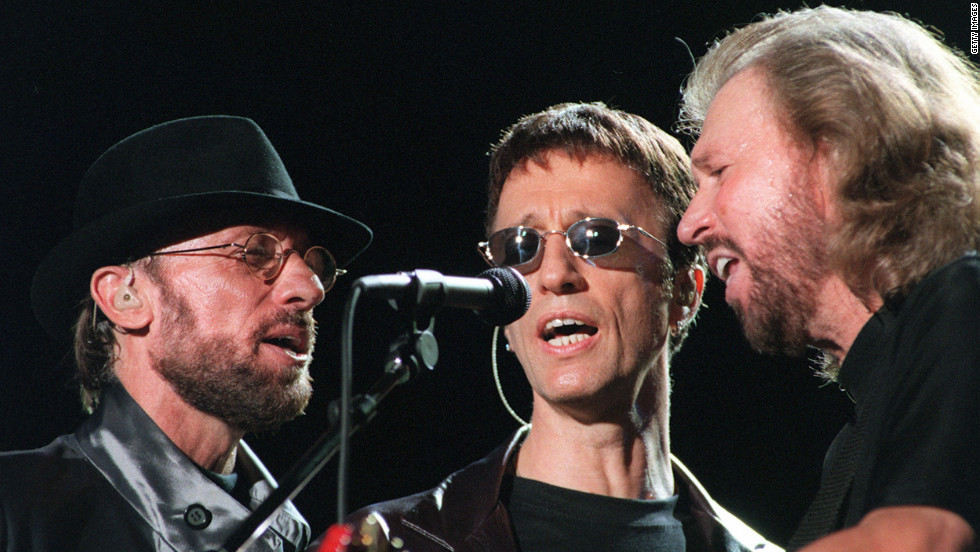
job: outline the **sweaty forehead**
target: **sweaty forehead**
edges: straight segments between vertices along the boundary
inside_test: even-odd
[[[751,67],[734,75],[721,87],[709,105],[699,137],[691,151],[691,166],[697,169],[709,169],[726,162],[726,158],[738,154],[740,149],[751,146],[767,139],[766,135],[775,132],[785,133],[785,126],[779,105],[762,68]]]

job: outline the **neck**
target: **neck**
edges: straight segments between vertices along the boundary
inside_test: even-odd
[[[626,412],[617,420],[582,423],[580,419],[548,404],[535,395],[531,429],[520,450],[517,460],[517,472],[520,476],[579,491],[621,498],[637,499],[666,498],[673,494],[673,477],[670,457],[667,416],[660,411],[667,409],[653,409],[644,415],[635,404],[631,412]]]
[[[884,304],[880,296],[860,297],[855,294],[838,275],[833,275],[824,282],[818,293],[816,302],[818,310],[809,325],[809,333],[812,339],[812,344],[837,361],[842,362],[859,332],[875,312]]]
[[[117,377],[126,390],[171,441],[193,461],[202,468],[223,474],[231,473],[235,462],[237,446],[244,433],[230,427],[226,423],[187,404],[159,374],[146,362],[139,363],[124,353],[128,349],[122,345],[115,367]]]

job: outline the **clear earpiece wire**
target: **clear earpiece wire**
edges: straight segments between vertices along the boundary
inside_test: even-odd
[[[500,326],[495,326],[493,331],[491,347],[491,362],[494,380],[498,394],[507,412],[522,426],[529,426],[530,423],[522,419],[512,408],[506,398],[500,382],[497,359],[497,348]]]

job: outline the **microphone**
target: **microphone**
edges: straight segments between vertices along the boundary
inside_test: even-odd
[[[526,313],[531,304],[531,291],[527,282],[521,274],[512,268],[491,268],[474,277],[445,276],[436,271],[421,269],[393,274],[365,276],[355,281],[353,285],[360,288],[365,295],[394,301],[397,308],[404,308],[406,300],[410,305],[435,309],[444,306],[476,310],[479,317],[492,326],[502,326],[515,321]]]

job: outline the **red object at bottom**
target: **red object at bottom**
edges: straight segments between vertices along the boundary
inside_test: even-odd
[[[329,527],[326,533],[324,540],[318,550],[318,552],[347,552],[348,548],[352,541],[353,527],[347,524],[336,524]]]

